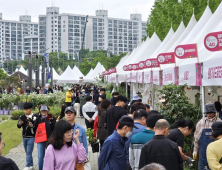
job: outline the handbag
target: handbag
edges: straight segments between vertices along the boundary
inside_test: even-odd
[[[95,143],[93,143],[91,144],[92,150],[93,153],[98,152],[99,152],[99,143],[97,142]]]
[[[85,164],[89,162],[88,158],[86,159],[87,160],[81,163],[77,163],[78,159],[78,156],[77,156],[75,164],[75,169],[73,170],[84,170],[84,168]]]
[[[35,143],[38,143],[47,141],[47,136],[45,122],[39,124],[38,125],[35,136]]]

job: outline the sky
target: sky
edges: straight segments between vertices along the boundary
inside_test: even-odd
[[[117,18],[130,19],[130,14],[134,13],[138,13],[142,14],[142,20],[146,22],[150,13],[155,0],[0,0],[0,13],[2,13],[4,20],[19,20],[19,15],[23,15],[27,14],[32,16],[32,22],[38,22],[38,16],[46,14],[46,7],[51,7],[52,5],[60,8],[60,13],[68,13],[88,15],[95,15],[95,10],[99,9],[103,9],[108,10],[108,16],[113,18]]]

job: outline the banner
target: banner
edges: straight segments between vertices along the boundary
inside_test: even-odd
[[[180,45],[175,48],[174,54],[177,58],[181,59],[190,58],[194,58],[198,57],[197,44],[189,44],[185,45]]]
[[[144,83],[143,78],[143,73],[145,73],[140,71],[138,72],[137,73],[137,83]]]
[[[128,65],[124,65],[123,68],[124,71],[129,71]]]
[[[206,61],[203,62],[203,74],[202,85],[205,86],[221,86],[222,78],[222,62],[221,58],[219,58],[215,59]]]
[[[131,70],[139,70],[140,68],[139,67],[139,63],[135,63],[137,64],[132,64]]]
[[[108,70],[106,70],[110,73],[108,74],[116,73],[116,68],[111,68]]]
[[[199,86],[199,81],[197,84],[196,70],[197,72],[196,65],[195,63],[192,64],[180,66],[178,67],[179,81],[179,85],[182,85],[187,84],[189,86]]]
[[[146,62],[145,61],[141,61],[137,64],[139,64],[139,69],[141,70],[146,68]]]
[[[68,61],[69,59],[69,51],[67,51],[67,56],[66,57]]]
[[[146,68],[152,68],[159,67],[160,66],[158,61],[157,58],[155,59],[148,59],[144,62],[146,63]]]
[[[162,76],[162,84],[165,85],[174,84],[175,82],[175,72],[174,67],[170,68],[164,69],[161,71],[163,71]]]
[[[160,65],[161,64],[170,64],[175,63],[175,61],[174,52],[171,52],[167,53],[162,53],[158,55],[157,59]]]
[[[111,82],[116,83],[117,82],[116,75],[117,74],[111,76],[112,79]]]
[[[127,82],[131,82],[131,73],[128,73],[126,74],[127,78],[126,77]]]
[[[161,85],[161,77],[163,76],[160,76],[160,72],[162,71],[158,70],[153,70],[153,84],[160,85]]]
[[[152,71],[150,70],[146,70],[145,72],[144,70],[143,79],[144,83],[152,83]]]
[[[179,85],[179,80],[178,67],[174,67],[174,76],[175,74],[174,84]]]
[[[214,33],[210,33],[205,37],[204,42],[205,48],[210,51],[218,51],[222,50],[222,32],[212,32]]]
[[[49,54],[47,53],[45,54],[44,55],[45,61],[48,69],[49,65]]]
[[[137,72],[133,71],[131,74],[131,82],[132,82],[136,83],[137,81]]]
[[[196,86],[202,86],[202,77],[201,73],[202,69],[202,63],[197,63],[195,64],[196,70]]]

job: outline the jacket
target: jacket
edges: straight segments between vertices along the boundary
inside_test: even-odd
[[[22,128],[22,133],[23,137],[28,138],[36,137],[35,136],[36,129],[37,127],[35,125],[34,120],[31,120],[31,121],[33,125],[33,127],[31,127],[29,126],[28,117],[27,119],[26,115],[22,115],[20,118],[20,120],[22,120],[24,122],[21,126],[18,121],[17,126],[18,128]],[[38,116],[32,113],[33,119],[37,119],[38,117]]]
[[[79,129],[79,139],[80,143],[82,143],[85,149],[87,156],[88,154],[88,147],[86,133],[85,128],[84,128],[80,125],[76,123],[75,123],[72,128],[73,128],[73,136],[74,134],[76,129]],[[75,141],[72,137],[73,141],[74,143]]]
[[[127,165],[126,161],[125,148],[124,150],[125,142],[127,139],[128,138],[122,137],[116,132],[118,131],[114,131],[112,135],[107,138],[104,143],[99,156],[98,159],[98,170],[126,170],[126,165]]]
[[[19,169],[15,163],[14,161],[9,158],[7,158],[0,156],[0,170],[19,170]]]
[[[86,102],[86,95],[80,95],[79,99],[80,101],[80,106],[83,106]]]
[[[107,129],[106,131],[104,124],[105,122],[105,117],[106,111],[105,109],[100,109],[98,112],[98,122],[97,135],[97,139],[104,140],[108,137],[107,133]]]
[[[42,114],[41,116],[40,112],[35,122],[34,121],[34,125],[36,128],[37,129],[39,124],[45,122],[46,131],[47,135],[47,137],[48,139],[51,135],[55,125],[56,121],[56,119],[54,118],[49,121],[48,122],[46,118],[42,118]]]
[[[139,169],[140,169],[146,165],[154,162],[163,165],[166,169],[167,170],[183,170],[183,161],[180,154],[178,147],[178,145],[172,141],[166,138],[162,135],[155,135],[151,140],[142,147],[141,156],[140,154]]]
[[[98,113],[97,107],[94,103],[90,102],[85,102],[87,103],[83,105],[82,110],[83,115],[87,121],[88,120],[89,120],[91,117],[94,121]]]

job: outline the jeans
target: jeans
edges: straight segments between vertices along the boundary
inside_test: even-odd
[[[80,115],[80,103],[75,103],[74,106],[75,111],[76,109],[77,115],[75,116],[79,117]]]
[[[42,143],[37,143],[38,158],[38,164],[39,170],[42,170],[43,168],[43,164],[45,153],[46,146],[46,142],[40,142]]]
[[[26,154],[26,167],[34,166],[33,165],[33,159],[32,154],[34,147],[34,139],[35,139],[34,137],[30,138],[24,138],[23,136],[23,143]]]
[[[80,106],[80,116],[83,116],[82,107],[84,106]]]

